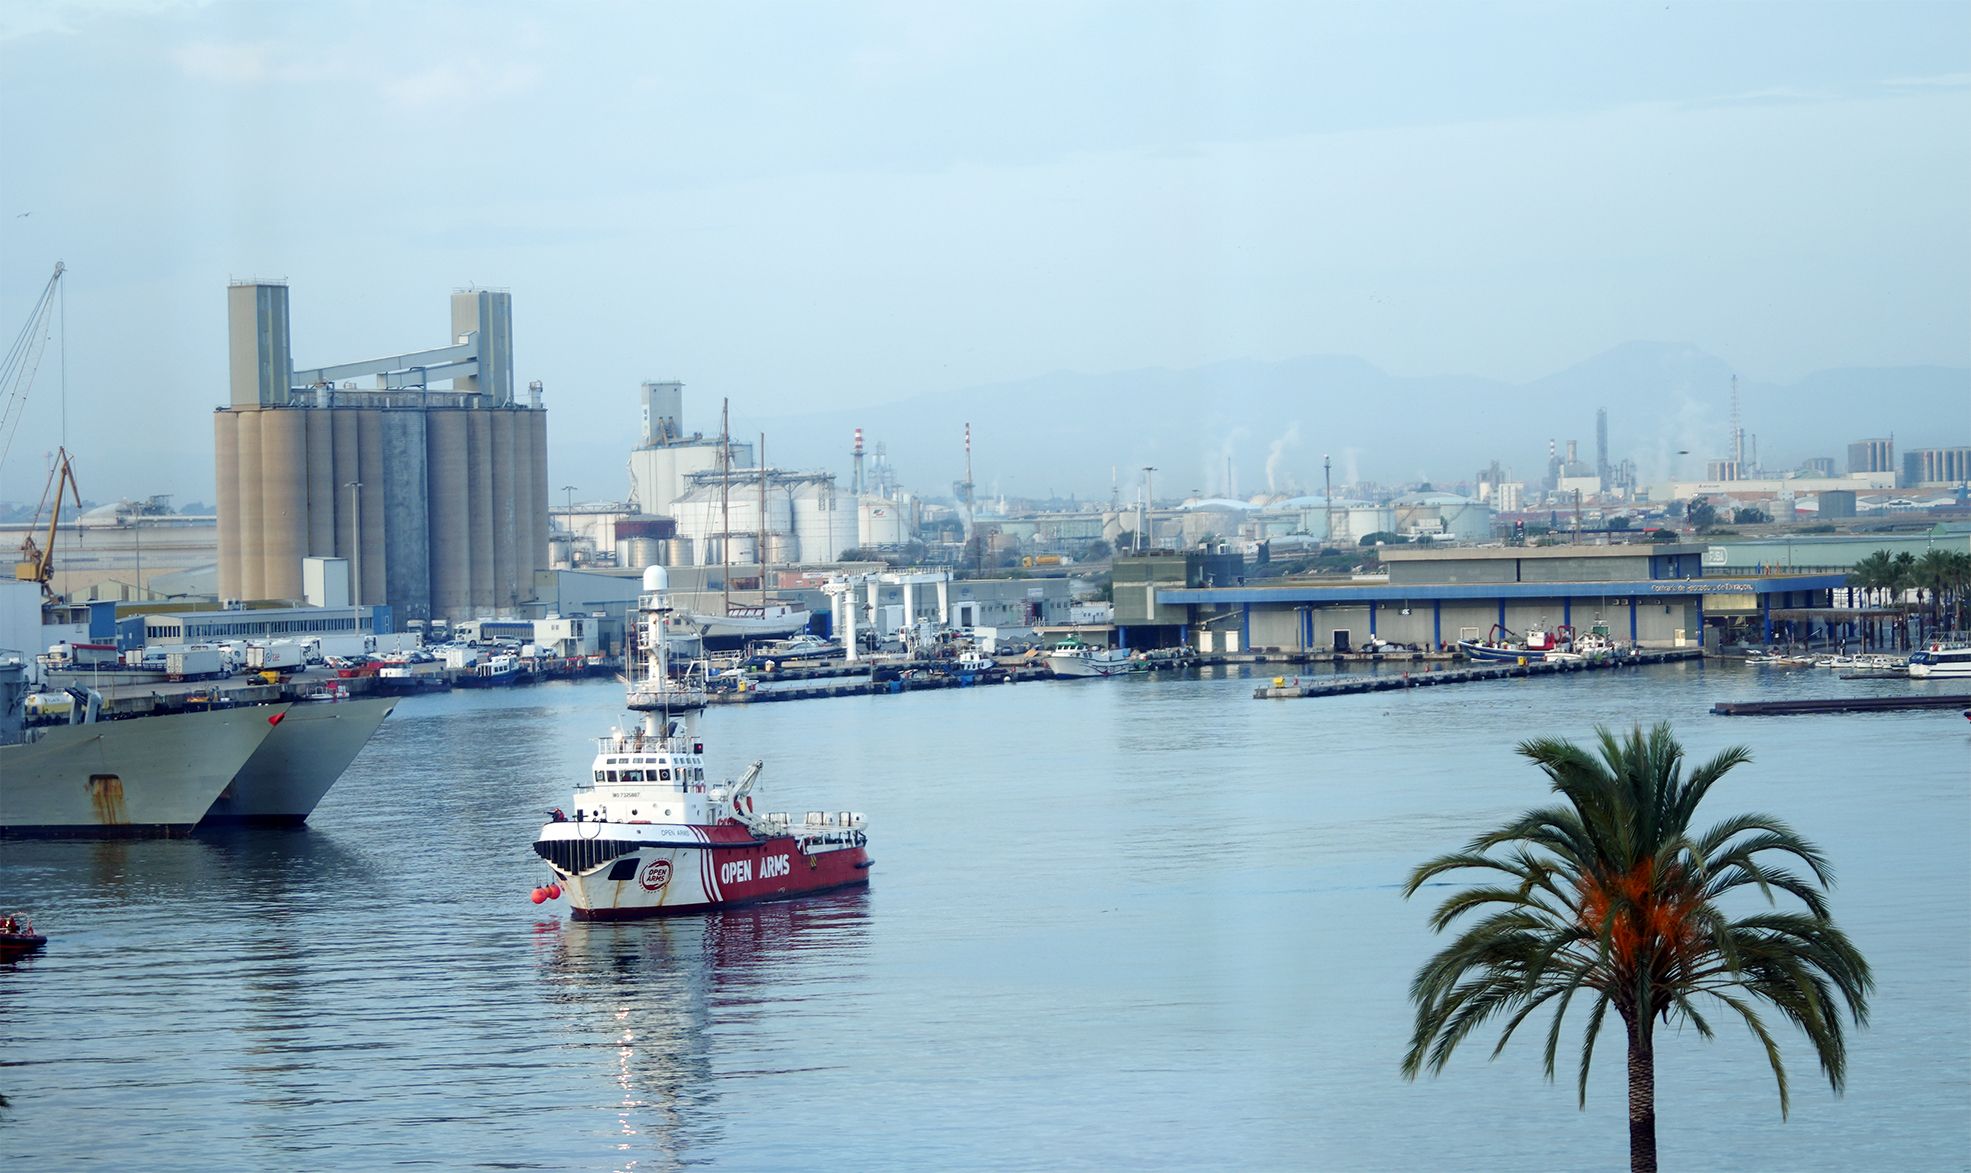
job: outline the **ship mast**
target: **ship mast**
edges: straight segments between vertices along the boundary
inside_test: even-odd
[[[756,461],[760,477],[759,502],[759,523],[756,554],[762,618],[766,615],[767,602],[766,563],[767,535],[767,464],[764,457],[765,449],[765,435],[760,433]]]
[[[722,400],[720,459],[721,473],[721,531],[723,615],[731,615],[730,601],[731,541],[729,505],[730,490],[731,448],[729,430],[729,398]]]
[[[627,708],[642,713],[641,740],[668,738],[673,714],[684,719],[683,734],[687,742],[695,742],[697,717],[707,702],[701,685],[691,680],[676,680],[670,675],[666,618],[669,611],[667,571],[659,565],[645,568],[638,606],[642,623],[642,646],[646,656],[642,674],[627,678]]]

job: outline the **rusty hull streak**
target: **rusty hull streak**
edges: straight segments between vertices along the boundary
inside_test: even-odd
[[[104,825],[125,825],[129,821],[125,805],[125,797],[122,779],[116,774],[92,774],[87,783],[98,822]]]

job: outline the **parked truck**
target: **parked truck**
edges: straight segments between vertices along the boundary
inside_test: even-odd
[[[289,671],[302,669],[306,657],[302,646],[291,641],[276,641],[271,643],[250,645],[247,650],[246,665],[250,671]]]
[[[188,647],[168,650],[164,655],[164,671],[167,678],[173,681],[195,680],[219,677],[224,673],[225,661],[223,650],[215,647]]]

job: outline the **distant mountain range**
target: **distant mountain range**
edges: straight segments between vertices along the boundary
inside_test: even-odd
[[[1548,444],[1576,441],[1580,460],[1595,463],[1597,409],[1607,408],[1610,460],[1633,459],[1643,480],[1696,479],[1729,445],[1732,367],[1689,345],[1631,341],[1552,375],[1519,385],[1466,376],[1399,377],[1351,356],[1309,356],[1277,362],[1231,361],[1185,370],[1155,369],[1099,374],[1060,372],[1009,383],[924,395],[876,408],[796,414],[735,413],[735,435],[766,431],[773,464],[847,471],[853,428],[862,427],[870,447],[883,442],[903,484],[928,496],[946,495],[963,471],[963,426],[971,421],[978,494],[1108,496],[1112,467],[1124,501],[1131,497],[1145,465],[1155,466],[1156,496],[1221,495],[1229,487],[1239,496],[1266,489],[1320,492],[1323,453],[1332,455],[1334,484],[1428,481],[1443,488],[1466,482],[1495,458],[1513,479],[1537,481],[1546,467]],[[1844,470],[1847,442],[1892,433],[1903,448],[1971,443],[1971,368],[1924,367],[1826,369],[1786,385],[1739,378],[1740,415],[1749,450],[1770,468],[1794,468],[1810,457],[1829,456]]]

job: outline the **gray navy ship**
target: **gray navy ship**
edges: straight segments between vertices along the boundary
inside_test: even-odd
[[[106,721],[91,720],[79,705],[76,723],[29,729],[24,723],[25,671],[19,662],[0,662],[0,837],[106,837],[183,835],[201,827],[302,824],[396,704],[391,698],[285,703]]]

